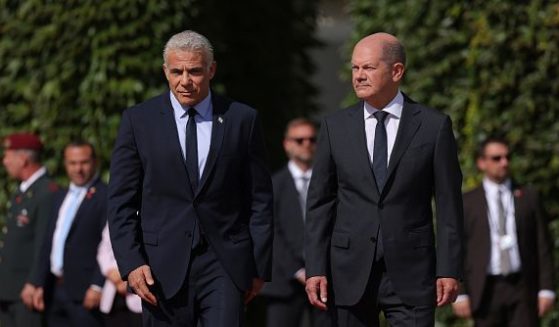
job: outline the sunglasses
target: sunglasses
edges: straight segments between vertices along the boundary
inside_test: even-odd
[[[316,137],[303,137],[299,138],[291,138],[289,139],[295,142],[299,145],[301,145],[305,142],[303,141],[310,141],[308,142],[312,144],[316,143]]]
[[[509,159],[510,161],[510,155],[495,155],[493,156],[487,156],[491,161],[495,162],[499,162],[504,159],[506,158],[508,162]]]

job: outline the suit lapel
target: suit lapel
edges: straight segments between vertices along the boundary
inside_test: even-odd
[[[185,184],[189,185],[188,189],[190,194],[193,195],[195,191],[192,186],[188,177],[187,169],[183,154],[184,149],[182,149],[179,139],[173,108],[171,104],[169,92],[162,95],[162,102],[159,109],[162,127],[159,129],[164,135],[164,142],[162,142],[161,146],[170,148],[167,150],[176,154],[175,158],[184,169],[185,174],[184,177],[186,177],[184,181]]]
[[[399,161],[411,142],[421,124],[419,116],[420,112],[404,95],[404,105],[402,110],[401,121],[400,121],[393,149],[391,155],[388,167],[388,172],[386,186],[389,185],[391,177],[394,173]],[[384,194],[389,187],[384,187],[383,192]]]
[[[364,175],[367,176],[366,184],[371,185],[371,189],[375,189],[372,193],[374,201],[377,203],[380,195],[377,188],[367,147],[367,141],[365,131],[365,125],[363,107],[365,106],[361,100],[359,103],[347,109],[350,119],[350,123],[347,129],[348,139],[353,141],[349,143],[349,146],[353,145],[354,150],[352,152],[356,154],[356,161],[357,169],[365,171]]]
[[[211,140],[207,160],[202,174],[197,192],[194,194],[198,194],[203,188],[216,162],[218,154],[222,146],[225,127],[228,122],[223,116],[227,108],[227,107],[220,97],[212,95],[212,111],[213,109]]]
[[[517,185],[512,181],[511,189],[513,200],[515,212],[515,219],[517,238],[519,244],[523,237],[523,233],[524,229],[523,225],[524,221],[521,217],[525,217],[525,203],[523,197],[522,198],[523,193],[522,188]]]

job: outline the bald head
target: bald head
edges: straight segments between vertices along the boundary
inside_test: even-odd
[[[382,32],[378,33],[375,33],[365,37],[356,44],[355,49],[359,47],[365,47],[370,49],[374,49],[382,54],[382,60],[391,65],[395,63],[401,63],[405,66],[406,59],[405,50],[399,40],[394,36],[387,33]]]
[[[382,110],[397,94],[405,69],[405,55],[403,47],[396,37],[386,33],[375,33],[364,38],[358,42],[354,48],[352,56],[352,83],[357,97],[365,101],[377,109]]]

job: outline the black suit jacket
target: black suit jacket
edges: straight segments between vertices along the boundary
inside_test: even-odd
[[[446,115],[418,104],[405,97],[399,128],[389,163],[387,181],[381,193],[377,190],[366,145],[363,102],[326,117],[322,123],[308,196],[308,210],[306,226],[306,258],[307,276],[326,275],[330,269],[336,305],[354,305],[363,296],[373,263],[379,225],[382,225],[382,237],[387,273],[398,296],[408,305],[435,305],[435,277],[451,277],[460,279],[462,275],[462,229],[463,219],[461,189],[462,176],[457,158],[457,151],[450,120]],[[433,195],[436,203],[437,223],[436,229],[437,245],[436,249],[431,204]]]
[[[170,298],[181,288],[186,277],[191,251],[193,225],[196,219],[224,268],[238,287],[243,290],[249,289],[253,277],[270,279],[272,242],[272,190],[271,179],[263,161],[263,142],[256,111],[245,105],[212,94],[213,118],[211,143],[206,164],[197,190],[193,190],[190,184],[177,133],[169,92],[165,93],[124,111],[111,162],[111,178],[109,186],[109,227],[114,251],[120,271],[125,279],[131,270],[148,263],[165,299]]]
[[[71,226],[64,246],[63,281],[61,285],[73,300],[82,301],[88,288],[92,285],[103,287],[105,279],[101,272],[96,259],[98,246],[100,242],[103,228],[106,223],[107,199],[107,187],[98,177],[89,188],[87,193],[80,205]],[[55,286],[55,276],[50,272],[51,264],[50,258],[52,249],[53,239],[60,209],[68,191],[62,190],[55,195],[53,210],[42,250],[41,265],[39,272],[34,279],[33,284],[43,286],[47,292],[45,299],[50,297],[49,291]]]
[[[302,209],[299,198],[299,194],[296,188],[294,180],[288,168],[286,167],[274,174],[272,178],[274,194],[274,233],[273,260],[272,281],[266,284],[263,290],[263,294],[271,296],[282,297],[287,297],[297,292],[303,291],[303,285],[295,279],[295,274],[299,269],[304,268],[304,260],[303,256],[304,244],[304,225]]]
[[[514,196],[515,218],[518,244],[521,263],[521,276],[524,281],[526,294],[524,296],[532,305],[536,313],[538,291],[543,289],[554,290],[553,279],[553,270],[552,249],[548,230],[547,221],[536,192],[530,188],[514,186],[512,191]],[[490,229],[487,215],[488,207],[483,186],[480,186],[464,195],[463,199],[464,203],[465,245],[465,276],[463,293],[470,296],[471,309],[475,312],[480,308],[486,283],[488,266],[490,262],[491,252]]]

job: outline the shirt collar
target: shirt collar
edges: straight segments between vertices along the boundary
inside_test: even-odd
[[[88,190],[94,183],[97,179],[98,178],[98,174],[96,174],[88,183],[82,186],[79,186],[75,184],[72,182],[70,182],[69,187],[69,191],[72,192],[83,192]]]
[[[212,117],[211,94],[211,90],[207,97],[197,104],[194,107],[197,112],[204,121],[210,120],[211,122]],[[191,107],[182,106],[171,91],[169,91],[171,103],[174,112],[175,118],[177,121],[187,115],[187,110]]]
[[[503,183],[497,183],[493,181],[486,177],[484,177],[483,180],[483,186],[485,191],[489,196],[497,194],[499,190],[504,191],[510,191],[512,183],[510,179],[506,179]]]
[[[305,177],[309,179],[312,173],[312,169],[310,169],[306,171],[301,170],[291,159],[288,163],[288,168],[290,172],[294,179],[299,179]]]
[[[26,192],[31,186],[35,181],[45,174],[46,174],[46,169],[44,166],[40,168],[27,179],[20,184],[19,188],[21,192]]]
[[[390,114],[391,117],[395,118],[400,119],[402,112],[404,101],[403,95],[402,95],[401,91],[398,91],[395,97],[383,108],[375,108],[365,101],[364,102],[364,119],[373,118],[374,113],[380,110],[382,110]]]

